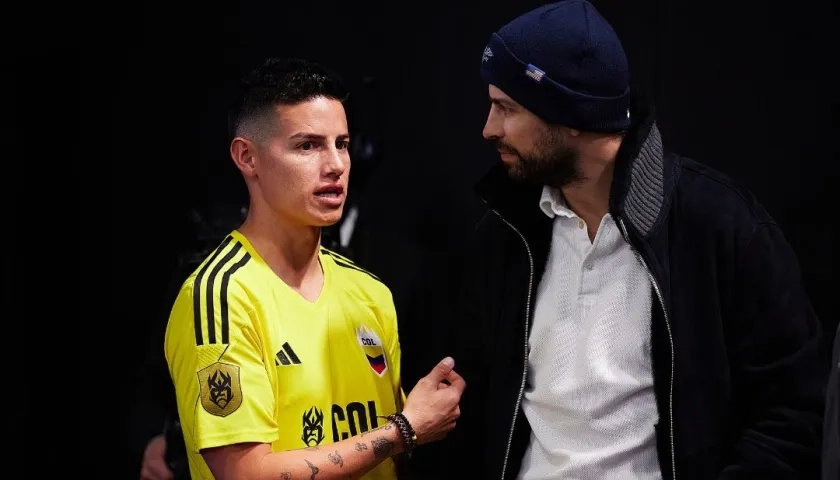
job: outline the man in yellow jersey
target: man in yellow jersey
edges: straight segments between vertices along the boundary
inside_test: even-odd
[[[452,358],[443,359],[405,398],[400,387],[400,350],[394,304],[389,289],[374,276],[320,245],[320,229],[340,220],[350,171],[348,128],[343,102],[347,95],[338,78],[321,67],[302,60],[270,60],[247,77],[242,101],[232,118],[234,131],[229,153],[245,179],[250,195],[249,215],[240,228],[234,230],[184,283],[172,309],[166,333],[165,352],[175,389],[192,479],[396,479],[394,456],[426,442],[439,440],[454,427],[465,382],[455,371]]]

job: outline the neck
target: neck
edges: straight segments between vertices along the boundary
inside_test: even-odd
[[[562,188],[563,194],[569,207],[588,224],[597,227],[601,219],[609,212],[609,201],[613,178],[615,161],[623,138],[615,136],[602,136],[593,142],[593,153],[580,159],[584,180]]]
[[[590,168],[585,180],[562,188],[563,195],[570,209],[583,218],[601,218],[609,212],[609,198],[613,175],[613,163],[608,164],[599,165],[600,169]]]
[[[318,257],[320,245],[320,228],[316,227],[295,225],[280,217],[270,210],[252,202],[246,219],[239,230],[251,243],[269,267],[289,286],[299,291],[311,282],[318,283],[322,282],[323,274]]]

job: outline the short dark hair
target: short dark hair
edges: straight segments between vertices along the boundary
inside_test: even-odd
[[[317,63],[297,58],[269,58],[259,67],[251,71],[242,81],[240,92],[229,117],[229,128],[231,136],[246,135],[258,135],[265,131],[265,127],[270,125],[271,114],[277,105],[293,105],[319,97],[324,97],[345,102],[349,94],[342,80],[336,73]]]

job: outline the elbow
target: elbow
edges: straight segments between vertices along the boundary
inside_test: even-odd
[[[271,478],[266,473],[266,461],[271,451],[270,444],[237,444],[201,450],[201,454],[208,467],[216,480],[259,480]]]

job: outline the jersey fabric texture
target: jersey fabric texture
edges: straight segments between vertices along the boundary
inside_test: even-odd
[[[174,385],[192,479],[214,478],[199,452],[204,449],[245,442],[270,443],[274,452],[334,443],[384,424],[381,418],[400,410],[405,398],[400,385],[400,352],[394,303],[389,289],[376,278],[337,253],[321,248],[318,256],[324,272],[324,286],[317,301],[308,301],[277,277],[241,233],[234,230],[183,284],[172,309],[166,331],[165,354]],[[394,461],[387,459],[363,478],[369,480],[396,479]]]

